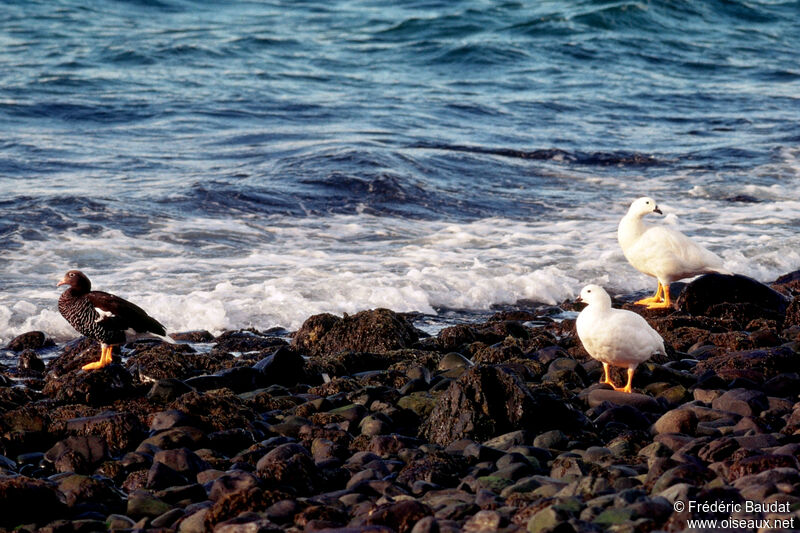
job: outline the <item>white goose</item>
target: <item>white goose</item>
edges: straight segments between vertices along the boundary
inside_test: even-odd
[[[599,285],[588,285],[581,290],[579,300],[589,304],[579,314],[576,321],[576,327],[579,338],[589,355],[603,364],[604,376],[600,383],[607,383],[617,391],[632,392],[632,381],[636,367],[655,354],[665,354],[664,342],[660,335],[651,327],[643,317],[631,311],[612,308],[610,295]],[[625,387],[616,387],[610,379],[608,373],[609,365],[627,368],[628,379]]]
[[[632,266],[641,272],[658,279],[658,287],[654,296],[637,301],[636,304],[645,305],[649,308],[667,308],[671,306],[669,284],[678,280],[712,272],[731,274],[723,268],[721,258],[696,243],[682,233],[668,227],[645,224],[642,219],[646,215],[653,212],[662,214],[655,201],[648,197],[642,197],[632,203],[627,213],[621,220],[618,227],[618,240],[625,256]]]

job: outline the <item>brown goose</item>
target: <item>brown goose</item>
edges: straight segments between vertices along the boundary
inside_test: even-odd
[[[98,291],[91,291],[91,283],[87,276],[77,270],[70,270],[56,286],[69,285],[68,289],[64,291],[59,299],[59,310],[62,316],[80,333],[101,343],[101,360],[83,366],[84,371],[100,368],[111,363],[113,346],[130,342],[138,338],[149,337],[159,338],[164,341],[174,343],[166,334],[164,326],[136,305],[109,293]]]

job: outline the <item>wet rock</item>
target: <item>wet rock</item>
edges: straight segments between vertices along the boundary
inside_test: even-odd
[[[0,477],[0,510],[0,527],[12,529],[21,524],[44,524],[57,518],[65,516],[67,509],[61,500],[56,485],[50,482],[38,480],[23,476],[16,477]]]
[[[437,369],[446,372],[455,372],[454,377],[458,376],[466,370],[475,365],[471,361],[459,353],[454,352],[450,352],[441,357]]]
[[[35,351],[28,349],[26,349],[19,354],[18,359],[18,370],[42,373],[45,369],[45,364]]]
[[[25,350],[39,350],[48,347],[54,346],[55,344],[43,331],[32,331],[21,334],[12,339],[4,349],[16,352],[21,352]]]
[[[713,307],[723,303],[743,303],[750,304],[760,309],[753,318],[776,315],[782,318],[785,313],[789,303],[786,297],[762,283],[742,275],[705,274],[687,285],[676,300],[675,305],[680,311],[695,315],[720,316],[725,306],[716,307],[716,314],[711,313]]]
[[[170,337],[175,340],[180,342],[197,343],[207,343],[214,340],[214,336],[209,332],[205,330],[193,330],[184,332],[170,333]]]
[[[279,346],[283,346],[288,343],[279,337],[269,336],[255,330],[238,330],[225,332],[215,339],[214,352],[236,352],[240,353],[253,352],[265,350],[274,350]]]
[[[375,309],[361,312],[351,316],[346,315],[341,318],[326,314],[313,316],[306,321],[292,339],[292,346],[308,355],[315,356],[346,351],[381,353],[411,347],[420,337],[420,332],[409,323],[403,316],[386,309]]]
[[[57,376],[61,376],[70,372],[80,370],[82,366],[88,363],[99,360],[100,356],[100,344],[96,341],[85,337],[81,337],[65,344],[62,348],[58,356],[47,363],[47,370]],[[119,363],[120,359],[117,351],[114,355],[114,361]]]
[[[260,360],[252,367],[262,373],[264,383],[269,384],[293,385],[301,381],[305,376],[305,363],[301,354],[288,346],[281,346],[277,350]]]
[[[88,372],[80,370],[70,372],[61,376],[48,375],[43,394],[58,401],[70,403],[81,403],[91,405],[104,405],[128,396],[134,391],[132,376],[119,364],[111,364],[102,368]]]
[[[224,356],[197,353],[189,344],[162,344],[150,345],[129,358],[126,365],[130,372],[143,381],[154,381],[171,378],[183,380],[193,376],[215,372],[223,368],[225,361],[233,358]]]
[[[456,439],[467,438],[481,441],[503,433],[524,428],[530,431],[539,432],[551,429],[574,430],[582,428],[588,424],[586,417],[543,388],[525,386],[518,376],[503,366],[478,366],[469,371],[456,381],[440,396],[432,413],[420,428],[420,434],[432,442],[445,446]]]

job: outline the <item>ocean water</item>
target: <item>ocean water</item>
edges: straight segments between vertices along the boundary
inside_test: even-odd
[[[654,289],[655,282],[628,266],[616,242],[616,224],[634,198],[647,194],[657,199],[666,214],[661,223],[673,224],[723,257],[729,269],[767,281],[800,265],[800,1],[433,1],[368,1],[216,2],[180,0],[4,1],[0,41],[0,344],[25,330],[42,329],[60,341],[77,335],[58,314],[56,281],[70,268],[83,269],[95,286],[137,302],[171,330],[297,327],[311,314],[352,312],[379,306],[424,313],[445,324],[519,302],[555,303],[576,296],[583,284],[597,281],[616,293]]]

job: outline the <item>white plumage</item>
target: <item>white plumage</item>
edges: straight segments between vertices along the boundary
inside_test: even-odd
[[[640,315],[630,311],[612,308],[611,299],[605,290],[597,285],[588,285],[582,289],[579,299],[589,305],[578,315],[576,322],[577,333],[584,347],[591,357],[601,362],[604,368],[604,378],[600,383],[607,383],[617,391],[631,392],[633,375],[637,366],[655,354],[665,354],[664,340]],[[626,387],[618,388],[609,380],[608,365],[628,368],[628,381]]]
[[[730,274],[724,268],[721,258],[696,243],[680,232],[667,227],[645,224],[642,219],[646,215],[653,212],[661,214],[655,201],[648,197],[642,197],[632,203],[627,213],[621,220],[618,227],[618,240],[625,256],[632,266],[641,272],[657,278],[658,286],[655,296],[635,302],[653,308],[663,308],[670,307],[669,284],[678,280],[712,272]]]

